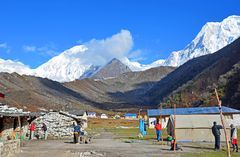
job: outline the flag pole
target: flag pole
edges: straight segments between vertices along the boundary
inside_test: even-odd
[[[219,98],[218,93],[216,87],[215,89],[215,93],[218,103],[220,114],[221,121],[224,131],[226,143],[227,149],[227,153],[228,157],[231,157],[230,148],[229,142],[229,138],[227,134],[226,125],[225,127],[224,119],[222,111],[222,108],[221,104],[222,106],[222,102]]]

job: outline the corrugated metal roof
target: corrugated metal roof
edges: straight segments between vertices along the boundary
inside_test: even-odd
[[[123,116],[127,117],[126,116],[136,117],[137,115],[138,114],[131,113],[127,113]]]
[[[219,113],[219,107],[196,107],[194,108],[176,108],[176,114],[179,115],[183,115],[200,114],[212,114]],[[162,111],[159,109],[153,109],[147,110],[148,116],[153,116],[168,115],[172,115],[174,114],[174,110],[173,108],[169,108],[167,109],[162,109]],[[222,109],[223,113],[240,113],[240,111],[232,108],[230,108],[223,106]]]

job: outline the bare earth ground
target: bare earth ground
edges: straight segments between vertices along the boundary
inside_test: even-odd
[[[54,157],[52,156],[61,157],[118,157],[155,157],[160,156],[173,157],[178,155],[171,151],[169,151],[169,146],[165,145],[161,146],[162,145],[152,145],[147,141],[143,141],[130,143],[126,143],[125,141],[118,139],[114,139],[112,133],[106,132],[101,134],[98,138],[93,140],[91,144],[72,144],[71,141],[56,140],[40,141],[34,140],[36,141],[31,141],[25,144],[21,151],[17,156],[20,157]]]
[[[148,130],[148,135],[140,141],[137,137],[138,129],[134,127],[138,126],[138,121],[117,120],[107,119],[109,120],[93,119],[89,119],[89,125],[88,132],[94,136],[92,143],[88,144],[73,144],[71,140],[39,140],[29,141],[23,142],[23,147],[21,147],[21,152],[16,157],[81,157],[226,157],[226,151],[215,152],[212,148],[214,143],[179,143],[183,150],[175,152],[169,150],[170,148],[167,143],[157,142],[154,140],[155,136],[155,130]],[[133,127],[135,128],[121,129],[117,129],[118,126]],[[234,153],[232,157],[239,157],[240,155],[239,153]]]
[[[182,153],[187,152],[196,152],[198,148],[194,147],[193,148],[189,147],[183,147],[183,151],[174,153],[174,152],[169,150],[170,146],[167,145],[155,144],[151,141],[145,141],[133,140],[132,142],[128,140],[115,139],[113,134],[108,132],[103,132],[98,138],[94,139],[91,144],[72,144],[70,140],[58,140],[36,141],[38,140],[26,142],[24,147],[22,147],[21,153],[18,154],[17,157],[54,157],[52,156],[61,157],[160,157],[158,156],[165,157],[180,157]]]

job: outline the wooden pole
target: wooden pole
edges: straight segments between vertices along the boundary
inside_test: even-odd
[[[226,143],[227,149],[227,153],[228,157],[232,157],[231,156],[230,150],[229,139],[226,128],[224,121],[224,117],[222,111],[221,105],[222,103],[220,99],[219,98],[218,93],[215,87],[215,92],[218,103],[220,114],[221,121],[224,131]]]
[[[176,150],[176,104],[174,104],[174,153]]]

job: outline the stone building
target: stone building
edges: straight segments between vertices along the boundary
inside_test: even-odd
[[[0,157],[5,157],[12,156],[20,151],[20,139],[25,139],[28,129],[28,123],[27,119],[29,115],[29,112],[23,112],[23,110],[12,107],[8,107],[7,105],[1,104],[0,105]]]
[[[40,137],[43,135],[42,126],[43,123],[46,124],[47,128],[48,135],[48,139],[67,139],[72,138],[73,134],[73,122],[76,122],[81,125],[83,129],[85,129],[87,125],[87,119],[78,115],[73,114],[73,111],[72,113],[60,111],[61,112],[52,111],[54,112],[49,112],[44,115],[37,118],[34,121],[36,124],[37,131],[36,132]]]
[[[9,107],[6,105],[0,105],[0,139],[1,141],[6,140],[15,139],[19,139],[20,137],[25,140],[28,129],[28,123],[27,119],[29,115],[29,112],[25,112],[21,109],[18,109],[14,107]]]

